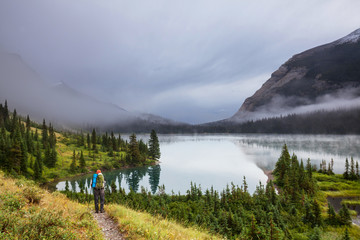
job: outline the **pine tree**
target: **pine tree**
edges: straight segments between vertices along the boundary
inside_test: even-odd
[[[82,170],[83,172],[85,170],[86,164],[83,154],[83,151],[81,151],[80,160],[80,167]]]
[[[340,209],[339,214],[340,223],[344,225],[350,225],[351,223],[351,217],[349,211],[349,210],[346,204],[342,204],[342,208]]]
[[[34,178],[35,180],[39,180],[42,176],[42,162],[40,148],[39,144],[38,143],[36,153],[36,157],[34,165]]]
[[[12,144],[10,150],[10,156],[9,160],[8,171],[10,172],[13,170],[15,173],[20,174],[21,172],[21,163],[24,159],[24,155],[23,150],[21,147],[21,138],[20,134],[19,127],[18,125],[15,125],[15,131],[12,138]]]
[[[6,130],[10,131],[9,117],[9,113],[7,101],[6,99],[5,102],[3,113],[4,117],[2,118],[4,118],[4,122]]]
[[[87,147],[90,151],[91,147],[91,142],[89,133],[87,133]]]
[[[284,186],[284,180],[286,175],[288,175],[290,167],[290,155],[288,151],[287,146],[288,145],[284,144],[281,155],[276,164],[275,168],[273,172],[274,175],[277,176],[277,184],[280,186]]]
[[[138,143],[136,137],[136,136],[134,133],[130,136],[129,151],[131,159],[131,163],[130,164],[134,165],[141,161],[141,158]]]
[[[36,157],[36,160],[34,164],[34,178],[35,180],[39,180],[41,177],[39,162]]]
[[[36,128],[34,138],[35,141],[38,141],[39,137],[38,138],[39,134],[38,136],[38,131]]]
[[[312,171],[313,171],[311,163],[310,158],[308,158],[306,166],[306,170],[308,175],[311,180],[312,177]]]
[[[152,159],[159,159],[161,155],[160,151],[160,147],[158,138],[156,133],[155,130],[152,130],[150,135],[149,146],[149,154]]]
[[[69,189],[69,184],[68,180],[66,180],[65,185],[65,191],[67,191],[68,193]]]
[[[355,164],[353,158],[354,157],[351,157],[350,170],[350,178],[351,180],[355,180],[356,179]]]
[[[314,225],[319,227],[320,226],[322,225],[321,211],[320,206],[316,200],[314,200],[313,205],[314,221]]]
[[[97,145],[96,147],[97,141],[96,133],[95,129],[93,129],[91,138],[92,148],[93,151],[97,152]]]
[[[358,161],[356,161],[356,176],[358,180],[360,178],[359,167]]]
[[[48,133],[45,119],[43,119],[42,132],[42,138],[43,148],[46,149],[46,147],[48,144]]]
[[[350,236],[349,235],[348,228],[346,228],[344,234],[343,238],[341,239],[346,240],[351,240]]]
[[[327,220],[330,225],[335,225],[337,224],[337,220],[336,213],[333,207],[329,202],[328,204],[328,218]]]
[[[55,148],[55,145],[53,148],[52,147],[50,151],[49,162],[48,160],[49,166],[50,168],[54,168],[56,166],[57,158],[57,152]]]
[[[73,152],[72,162],[70,166],[70,171],[74,173],[75,172],[76,172],[77,165],[76,162],[76,158],[75,149]]]
[[[116,193],[117,192],[117,188],[115,182],[116,181],[112,181],[110,187],[111,185],[111,193]]]
[[[343,176],[345,179],[349,179],[350,175],[349,169],[349,165],[348,158],[346,158],[345,165],[345,173],[344,171]]]
[[[28,172],[28,156],[26,144],[25,145],[24,141],[21,141],[20,144],[22,154],[22,158],[20,164],[20,171],[23,176],[27,176]]]

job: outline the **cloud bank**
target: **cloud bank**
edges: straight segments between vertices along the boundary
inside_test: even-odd
[[[338,1],[334,0],[302,1],[291,2],[283,0],[231,1],[200,0],[196,1],[168,1],[164,0],[142,1],[109,0],[105,1],[91,0],[59,0],[55,1],[41,0],[2,0],[0,4],[0,45],[3,50],[19,54],[47,80],[55,82],[62,80],[72,87],[107,102],[112,102],[131,111],[149,112],[178,120],[194,123],[206,122],[229,117],[235,113],[246,97],[250,96],[270,75],[280,65],[294,54],[317,45],[332,41],[345,35],[359,27],[360,17],[358,13],[360,2],[356,0]]]

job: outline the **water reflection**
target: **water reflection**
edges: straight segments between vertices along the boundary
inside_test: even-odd
[[[117,188],[121,187],[127,191],[131,189],[138,192],[141,186],[156,194],[159,185],[165,185],[165,191],[185,194],[189,188],[191,182],[201,185],[202,189],[214,187],[215,190],[221,191],[232,182],[236,185],[241,185],[243,176],[246,177],[250,193],[254,191],[259,182],[265,183],[267,178],[262,169],[272,170],[281,152],[282,145],[286,143],[291,154],[294,153],[305,162],[309,157],[313,164],[319,165],[320,161],[324,159],[328,162],[334,158],[334,171],[341,174],[344,170],[344,159],[353,156],[355,161],[360,159],[360,136],[312,135],[276,135],[254,134],[245,134],[241,135],[159,135],[161,151],[161,165],[113,171],[103,173],[109,186],[113,181]],[[86,175],[70,181],[70,190],[77,191],[90,191],[91,175]],[[59,190],[65,190],[65,182],[60,182],[55,186]]]
[[[103,174],[108,187],[113,181],[117,188],[124,188],[127,192],[131,189],[136,192],[139,191],[140,182],[144,181],[144,178],[148,178],[148,183],[151,191],[154,195],[158,188],[160,180],[160,175],[161,169],[160,165],[154,165],[156,166],[151,166],[132,168],[131,169],[117,170],[112,171],[103,173]],[[84,176],[78,177],[76,179],[68,180],[70,184],[70,190],[76,192],[91,192],[92,173]],[[62,191],[60,190],[65,190],[66,181],[62,181],[56,184],[56,189]]]

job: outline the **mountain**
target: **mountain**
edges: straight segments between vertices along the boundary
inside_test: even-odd
[[[137,131],[136,127],[146,125],[148,129],[154,128],[159,125],[163,126],[168,125],[178,125],[179,123],[153,115],[141,113],[132,113],[114,104],[102,102],[93,97],[81,93],[62,82],[52,85],[43,79],[16,54],[0,53],[0,102],[3,103],[7,99],[10,108],[16,108],[19,113],[24,115],[29,114],[35,120],[41,122],[43,118],[58,126],[69,128],[78,127],[86,128],[94,127],[106,130],[116,127],[120,129],[131,131]]]
[[[227,121],[238,122],[283,114],[311,112],[315,110],[341,108],[351,106],[360,106],[360,29],[357,30],[342,38],[333,42],[307,50],[299,54],[295,55],[286,62],[276,71],[272,73],[271,78],[264,83],[260,89],[255,92],[252,96],[246,99],[238,111]]]

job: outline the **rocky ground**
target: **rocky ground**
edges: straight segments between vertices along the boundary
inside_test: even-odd
[[[106,212],[102,213],[97,213],[93,212],[94,219],[96,219],[103,232],[104,236],[106,240],[121,240],[125,239],[124,235],[120,233],[117,223],[112,219],[110,218]]]

